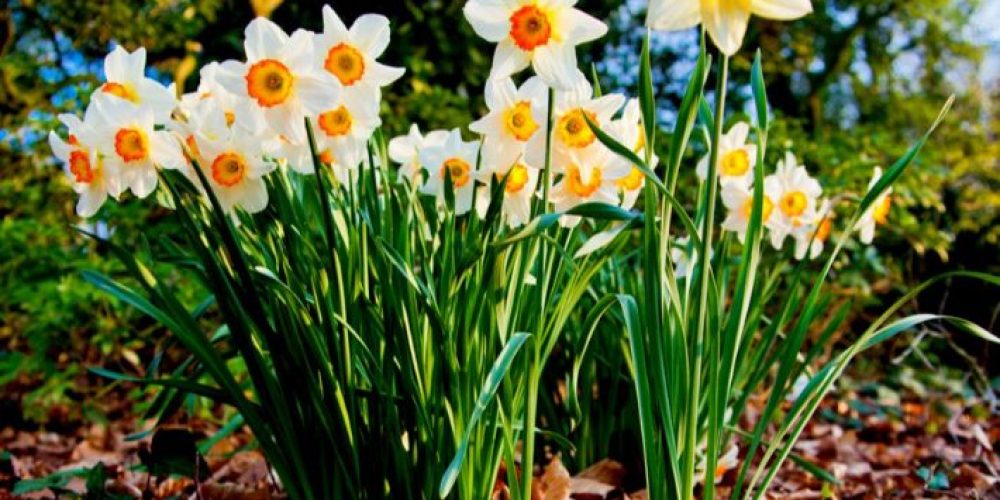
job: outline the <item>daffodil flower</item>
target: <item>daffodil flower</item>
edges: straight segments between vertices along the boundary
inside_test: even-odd
[[[860,232],[860,241],[865,244],[869,244],[873,241],[875,230],[877,225],[883,225],[887,223],[891,208],[892,199],[891,194],[893,189],[890,187],[878,197],[859,219],[855,227]],[[873,176],[867,188],[871,190],[883,175],[883,171],[880,167],[876,167],[873,172]]]
[[[382,124],[378,114],[378,101],[352,101],[342,97],[332,108],[322,112],[316,117],[314,126],[318,149],[322,161],[329,158],[325,163],[335,163],[339,166],[348,169],[356,168],[366,157],[366,146],[375,129]]]
[[[392,83],[404,74],[404,69],[384,65],[376,60],[386,49],[390,40],[390,22],[384,15],[366,14],[358,17],[349,29],[329,5],[325,5],[322,10],[323,24],[323,32],[314,36],[314,63],[336,78],[344,88],[345,100],[354,105],[366,105],[377,104],[381,97],[380,88]]]
[[[97,148],[97,141],[92,135],[95,123],[93,105],[88,108],[83,121],[74,115],[60,115],[59,120],[68,128],[68,141],[64,141],[54,132],[50,132],[48,137],[50,146],[54,154],[64,165],[64,171],[74,190],[79,196],[76,206],[76,213],[82,217],[91,217],[97,212],[109,196],[117,197],[122,190],[118,172],[115,166],[104,162]]]
[[[147,107],[153,111],[155,120],[159,123],[164,123],[170,116],[177,104],[176,96],[172,83],[169,88],[154,80],[145,76],[146,50],[142,47],[130,53],[119,45],[114,48],[105,58],[104,67],[106,82],[99,87],[97,92],[125,100],[140,106]]]
[[[426,147],[438,146],[443,145],[449,134],[446,130],[432,130],[425,136],[421,134],[419,128],[416,124],[412,124],[407,135],[395,137],[388,142],[388,154],[390,159],[400,166],[400,179],[407,179],[418,185],[424,183],[421,174],[420,153]]]
[[[505,77],[488,81],[485,90],[485,98],[489,113],[469,126],[471,130],[484,136],[482,155],[485,169],[500,173],[505,173],[523,156],[527,142],[541,130],[544,136],[545,118],[545,99],[547,95],[547,88],[538,76],[530,78],[518,89],[510,77]]]
[[[578,158],[586,157],[599,150],[607,149],[597,138],[587,122],[588,118],[603,130],[608,131],[613,117],[623,106],[626,99],[622,94],[607,94],[597,98],[593,98],[593,89],[588,80],[581,75],[576,80],[571,90],[557,93],[555,98],[551,146],[551,163],[555,172],[562,172]],[[526,146],[525,158],[529,165],[544,165],[546,150],[546,133],[534,134]]]
[[[443,202],[445,193],[445,179],[450,176],[455,200],[455,214],[460,215],[468,212],[472,209],[477,174],[476,169],[476,159],[479,147],[477,142],[463,142],[459,129],[452,129],[443,144],[428,146],[420,150],[420,161],[422,166],[428,170],[428,178],[421,190],[426,194],[436,196],[438,200]]]
[[[268,194],[263,176],[274,169],[274,165],[266,160],[264,156],[263,142],[260,138],[239,130],[230,129],[224,136],[216,138],[199,137],[198,141],[200,153],[204,160],[200,165],[210,186],[225,211],[230,212],[238,207],[250,213],[255,213],[264,209],[268,202]]]
[[[795,259],[800,260],[806,258],[807,254],[810,259],[814,259],[822,253],[825,247],[825,242],[829,239],[832,229],[832,208],[829,200],[824,200],[808,224],[792,233],[796,243],[795,252]]]
[[[775,173],[766,177],[776,184],[778,190],[774,201],[777,209],[776,217],[771,222],[771,240],[776,248],[781,249],[784,239],[789,235],[794,235],[803,239],[806,232],[811,232],[808,227],[816,219],[818,206],[817,201],[822,193],[822,187],[816,179],[810,176],[804,166],[800,166],[794,154],[788,150],[784,159],[779,160]]]
[[[579,72],[577,65],[575,46],[600,38],[607,32],[607,25],[575,8],[576,0],[469,0],[464,7],[465,16],[477,34],[490,42],[497,44],[490,76],[491,79],[507,77],[531,66],[548,86],[558,89],[571,89]]]
[[[279,26],[264,18],[256,18],[246,28],[244,45],[247,59],[245,63],[231,60],[222,63],[217,74],[218,82],[231,93],[252,99],[263,112],[268,123],[274,132],[294,142],[300,142],[305,139],[304,116],[313,116],[332,107],[340,96],[342,86],[338,80],[330,74],[315,67],[313,60],[312,34],[303,30],[298,30],[289,37]]]
[[[587,202],[601,202],[609,204],[619,203],[617,181],[629,173],[630,167],[626,161],[606,148],[600,147],[579,156],[573,155],[568,163],[564,165],[560,179],[551,189],[550,200],[556,211],[563,212]],[[581,217],[565,215],[560,218],[560,226],[573,227],[579,223]]]
[[[521,162],[517,162],[514,166],[509,166],[505,172],[484,169],[479,171],[478,176],[479,181],[488,186],[492,177],[498,182],[505,179],[501,209],[502,218],[511,227],[518,227],[528,222],[531,217],[531,201],[535,194],[539,176],[539,169],[531,167]],[[480,189],[477,194],[476,203],[477,214],[481,217],[485,217],[491,201],[491,194],[489,189]]]
[[[255,102],[247,97],[231,93],[218,82],[219,62],[210,62],[199,71],[199,85],[196,91],[184,94],[181,98],[179,109],[184,120],[174,122],[183,137],[187,137],[196,130],[204,131],[203,126],[207,126],[210,118],[217,118],[213,111],[216,107],[222,110],[225,123],[211,123],[218,126],[219,133],[232,126],[243,128],[252,135],[262,135],[268,127],[263,111]]]
[[[164,130],[156,130],[154,114],[151,108],[136,105],[128,101],[99,94],[93,102],[99,117],[95,126],[98,149],[102,154],[105,169],[120,172],[122,186],[126,187],[137,197],[144,198],[155,190],[158,180],[157,168],[183,170],[187,164],[175,136]]]
[[[750,183],[753,177],[753,170],[757,160],[757,145],[747,143],[750,129],[748,124],[740,122],[731,127],[720,139],[718,149],[717,174],[721,184],[734,183],[746,186]],[[699,179],[705,180],[708,174],[709,155],[705,154],[696,167],[696,173]]]
[[[702,24],[717,47],[727,56],[735,54],[741,46],[746,32],[751,14],[770,19],[781,20],[793,20],[804,16],[812,12],[811,0],[650,0],[647,15],[646,23],[650,28],[669,31],[686,29]]]
[[[633,147],[631,148],[640,158],[644,157],[646,148],[645,133],[642,126],[640,109],[638,99],[633,98],[627,102],[621,118],[612,122],[611,127],[622,140],[622,144]],[[637,166],[632,165],[629,173],[624,177],[618,180],[617,184],[622,193],[621,207],[630,210],[635,204],[645,184],[645,175]],[[654,169],[657,164],[658,158],[653,154],[649,166]]]
[[[753,205],[753,191],[751,187],[745,184],[737,183],[727,183],[722,185],[721,195],[723,204],[727,209],[727,215],[722,224],[724,230],[736,232],[741,243],[745,242],[745,238],[749,223]],[[773,224],[774,201],[780,193],[780,189],[775,179],[769,178],[764,181],[764,196],[762,204],[762,220],[765,227]]]

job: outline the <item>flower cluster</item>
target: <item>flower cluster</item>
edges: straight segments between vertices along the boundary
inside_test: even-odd
[[[82,119],[65,114],[59,117],[69,131],[66,139],[50,132],[50,143],[79,197],[77,212],[84,217],[94,215],[108,197],[118,198],[127,191],[142,199],[155,191],[160,168],[182,171],[199,187],[202,176],[227,212],[238,208],[253,213],[265,209],[269,198],[264,177],[277,169],[313,174],[315,164],[305,125],[308,120],[314,130],[319,164],[331,169],[342,183],[351,180],[353,169],[368,159],[368,143],[380,123],[381,88],[400,78],[404,70],[377,62],[390,40],[389,20],[380,15],[362,15],[349,28],[328,5],[323,7],[321,34],[300,29],[290,34],[265,18],[254,19],[245,29],[245,61],[212,62],[202,67],[198,89],[177,99],[175,90],[145,76],[145,50],[131,52],[117,46],[105,59],[105,82],[96,90]],[[638,101],[617,93],[598,95],[576,64],[575,46],[602,37],[608,27],[563,0],[468,0],[463,13],[478,34],[496,44],[496,56],[484,92],[488,113],[468,126],[480,139],[464,141],[461,129],[432,131],[424,135],[414,124],[407,135],[389,141],[389,158],[399,166],[398,177],[412,183],[422,193],[443,202],[448,182],[455,195],[455,212],[485,214],[491,202],[491,182],[503,182],[502,217],[511,228],[528,223],[536,199],[543,198],[550,204],[544,209],[565,212],[584,203],[600,202],[632,209],[645,184],[644,173],[598,140],[591,123],[644,158],[647,154]],[[789,152],[764,181],[763,219],[774,247],[780,249],[789,237],[794,240],[796,258],[817,257],[830,233],[832,209],[819,184]],[[674,30],[702,22],[727,55],[740,46],[719,42],[731,38],[732,31],[718,32],[721,18],[740,26],[751,13],[780,18],[800,17],[812,9],[808,1],[668,2],[653,1],[649,7],[650,25]],[[744,239],[751,213],[756,146],[747,142],[751,127],[739,122],[720,139],[716,169],[727,216],[721,226]],[[864,242],[871,242],[876,224],[885,223],[891,203],[887,193],[862,216],[857,227]],[[707,157],[697,164],[696,173],[704,181],[709,169]],[[580,217],[563,215],[560,224],[575,227]],[[517,82],[514,75],[531,66],[535,74]],[[650,153],[650,169],[658,160]]]
[[[323,7],[323,33],[298,30],[290,35],[266,18],[257,18],[245,28],[245,61],[212,62],[202,67],[198,89],[177,99],[175,91],[145,76],[145,52],[142,48],[130,53],[118,45],[105,59],[106,82],[95,91],[82,120],[72,115],[59,116],[69,131],[66,141],[52,131],[49,137],[54,154],[64,162],[67,175],[80,196],[76,211],[85,218],[94,215],[108,197],[119,198],[126,190],[143,199],[156,189],[160,168],[178,170],[190,177],[194,184],[200,187],[198,167],[226,211],[239,208],[252,213],[266,208],[268,197],[264,176],[279,167],[312,174],[313,160],[304,122],[307,118],[315,129],[319,160],[343,180],[363,160],[369,138],[381,124],[378,114],[382,88],[402,76],[404,70],[383,65],[376,60],[390,43],[389,19],[378,15],[361,15],[349,29],[329,6]]]

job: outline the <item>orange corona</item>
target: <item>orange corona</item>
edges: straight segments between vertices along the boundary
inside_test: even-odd
[[[740,149],[728,153],[720,160],[720,167],[721,175],[726,176],[741,176],[747,173],[750,167],[749,156],[745,150]]]
[[[532,4],[523,6],[512,14],[510,18],[510,37],[519,48],[526,51],[532,51],[537,47],[547,44],[552,36],[552,27],[548,15],[537,6]]]
[[[532,115],[530,102],[525,101],[520,101],[506,111],[504,118],[504,123],[508,133],[520,141],[527,141],[539,127]]]
[[[118,130],[115,135],[114,146],[116,153],[123,161],[129,162],[142,160],[148,158],[148,140],[144,132],[135,128],[124,128]]]
[[[294,81],[294,77],[286,66],[279,61],[272,59],[264,59],[253,64],[248,71],[246,77],[248,95],[257,101],[260,106],[271,107],[284,103],[291,95]]]
[[[767,222],[773,210],[774,206],[772,201],[768,196],[764,196],[762,206],[763,210],[761,222]],[[744,218],[748,220],[750,219],[752,213],[753,203],[753,197],[748,197],[745,202],[742,209]]]
[[[522,164],[518,163],[512,167],[506,176],[507,180],[505,187],[505,191],[510,194],[514,194],[520,192],[528,182],[529,178],[529,174],[527,168]],[[505,177],[498,172],[495,176],[499,182]]]
[[[633,191],[640,188],[644,179],[644,175],[642,171],[633,166],[628,174],[624,177],[615,182],[617,186],[626,191]]]
[[[351,114],[345,106],[341,105],[340,107],[334,110],[328,111],[320,114],[318,118],[318,125],[327,135],[333,137],[342,136],[346,134],[350,131],[353,122]]]
[[[352,85],[358,81],[363,77],[365,70],[365,64],[364,59],[359,51],[352,46],[344,43],[340,43],[330,49],[324,62],[325,69],[338,78],[341,83],[346,86]]]
[[[247,167],[243,157],[237,153],[231,152],[219,154],[213,162],[211,168],[212,178],[219,184],[223,186],[230,187],[235,185],[243,179],[246,173]]]
[[[128,86],[113,82],[108,82],[102,85],[101,90],[102,92],[116,96],[134,103],[138,101],[138,96],[135,91]]]
[[[95,172],[91,167],[89,155],[85,150],[75,150],[70,154],[69,163],[69,169],[78,183],[90,183],[94,180]]]
[[[802,215],[806,210],[808,203],[808,199],[805,194],[800,191],[793,191],[784,194],[781,198],[779,205],[782,212],[788,217],[793,218]]]
[[[446,175],[450,175],[454,188],[460,188],[466,185],[470,179],[470,165],[465,161],[459,158],[449,158],[443,162],[439,173],[443,179]]]
[[[596,167],[591,170],[590,177],[586,183],[582,179],[580,170],[576,165],[568,167],[566,175],[567,177],[567,186],[572,193],[581,198],[588,198],[595,193],[602,183],[602,173],[600,168]]]
[[[597,120],[596,116],[593,112],[585,111],[581,109],[575,109],[563,115],[559,120],[557,127],[557,135],[563,143],[573,148],[582,148],[588,146],[594,142],[596,137],[586,121],[585,116],[593,122]]]
[[[885,195],[876,205],[873,211],[873,218],[878,224],[883,225],[887,223],[891,208],[892,200],[891,196]]]

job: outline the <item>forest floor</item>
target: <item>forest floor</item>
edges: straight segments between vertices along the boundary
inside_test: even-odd
[[[841,390],[827,398],[793,450],[797,455],[827,471],[827,480],[820,479],[788,460],[768,492],[768,498],[798,499],[847,498],[1000,498],[1000,416],[979,399],[939,394],[905,395],[877,390]],[[242,428],[213,443],[203,455],[196,452],[197,444],[219,428],[200,420],[173,424],[141,437],[132,434],[151,424],[136,421],[129,397],[107,403],[104,423],[87,423],[87,419],[67,417],[77,410],[69,407],[43,427],[0,414],[0,499],[72,497],[90,490],[91,498],[163,498],[252,499],[283,498],[262,455],[252,447],[251,435]],[[536,491],[538,499],[646,499],[644,491],[627,491],[641,472],[609,459],[572,474],[553,456],[543,470],[537,471]],[[736,470],[720,469],[717,486],[720,498],[726,498],[736,478]],[[750,425],[761,402],[755,400],[745,413]],[[506,487],[499,481],[493,498],[505,498]],[[0,396],[9,402],[12,395],[9,386]]]

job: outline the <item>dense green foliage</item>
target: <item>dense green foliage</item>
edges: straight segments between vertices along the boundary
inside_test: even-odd
[[[829,0],[815,2],[817,14],[793,23],[754,23],[746,45],[784,56],[763,59],[771,103],[779,117],[770,135],[771,143],[791,145],[831,189],[861,191],[873,165],[885,165],[902,154],[951,92],[959,95],[949,120],[898,187],[893,226],[885,235],[887,254],[857,248],[859,267],[841,270],[837,278],[851,293],[870,294],[871,283],[887,276],[897,289],[950,257],[950,267],[996,269],[998,264],[1000,170],[996,169],[1000,118],[988,115],[987,103],[997,99],[996,81],[983,86],[976,74],[984,52],[965,29],[979,4],[973,0]],[[76,234],[71,193],[38,131],[51,128],[56,113],[78,111],[98,80],[101,58],[112,43],[146,47],[160,77],[188,90],[198,81],[193,69],[202,61],[238,56],[243,26],[257,13],[269,15],[282,25],[317,28],[316,5],[276,1],[95,2],[15,0],[0,9],[0,263],[0,384],[22,373],[63,373],[50,379],[27,405],[37,410],[31,417],[44,420],[44,402],[55,402],[72,388],[72,374],[106,356],[129,362],[135,350],[150,347],[149,322],[84,283],[78,272],[83,269],[115,270],[105,251]],[[408,68],[406,76],[385,94],[386,133],[402,132],[414,121],[426,129],[460,126],[483,111],[479,90],[490,66],[491,50],[460,18],[462,2],[406,0],[337,5],[346,20],[365,10],[384,13],[394,21],[394,41],[385,57],[386,62]],[[605,88],[633,87],[635,71],[619,71],[635,64],[643,2],[581,1],[583,9],[608,19],[613,30],[606,45],[594,45],[582,59],[604,61],[598,68]],[[653,66],[661,102],[677,102],[694,58],[693,35],[675,35],[654,41]],[[103,210],[100,219],[113,220],[117,230],[126,235],[176,231],[150,204],[128,203]],[[730,88],[731,110],[740,111],[751,96],[747,87]],[[733,60],[733,72],[747,74],[750,61],[745,55]],[[970,243],[953,246],[962,237]]]

